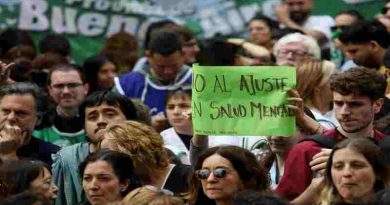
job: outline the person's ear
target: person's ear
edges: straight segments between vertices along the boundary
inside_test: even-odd
[[[375,41],[372,40],[368,42],[368,47],[373,50],[376,51],[379,47],[380,49],[380,45]]]
[[[86,83],[83,85],[84,92],[86,96],[87,95],[89,91],[90,86],[88,85],[90,84]]]
[[[373,102],[373,108],[375,115],[377,112],[378,114],[381,109],[384,102],[384,99],[382,98],[380,98],[376,100]]]
[[[120,187],[120,191],[121,193],[125,191],[126,191],[130,184],[130,180],[128,179],[124,180],[122,183],[121,181],[119,185]]]

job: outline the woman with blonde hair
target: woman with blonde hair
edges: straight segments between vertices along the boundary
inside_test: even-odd
[[[150,126],[134,121],[127,121],[110,127],[109,127],[101,144],[101,148],[120,151],[129,155],[132,157],[135,169],[135,173],[138,175],[143,186],[147,185],[152,186],[158,189],[165,189],[177,194],[186,193],[188,185],[187,180],[191,170],[190,166],[184,165],[178,165],[170,164],[168,154],[163,145],[163,141],[160,135]]]
[[[329,82],[330,76],[336,72],[335,66],[332,62],[328,61],[314,60],[307,60],[298,63],[296,71],[297,73],[297,90],[305,105],[309,107],[310,111],[314,114],[315,119],[324,127],[327,129],[331,129],[335,128],[338,124],[332,109],[333,101],[333,94],[330,88],[330,84]]]

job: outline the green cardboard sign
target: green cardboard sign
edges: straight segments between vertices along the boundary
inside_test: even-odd
[[[295,134],[295,117],[291,110],[288,109],[287,92],[290,88],[295,88],[296,82],[296,73],[295,68],[291,67],[273,66],[200,66],[196,64],[193,67],[192,102],[192,117],[195,133],[205,135],[259,136],[290,136]]]

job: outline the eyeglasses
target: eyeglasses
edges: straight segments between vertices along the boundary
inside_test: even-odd
[[[279,50],[277,53],[277,55],[282,56],[286,56],[291,53],[291,54],[294,58],[297,57],[305,57],[307,55],[311,55],[308,52],[300,50]]]
[[[227,168],[217,168],[213,170],[212,171],[208,169],[202,169],[198,170],[195,172],[198,179],[200,180],[204,180],[208,178],[211,174],[212,172],[214,177],[221,179],[225,177],[229,171]]]
[[[69,89],[74,89],[78,87],[84,85],[81,83],[68,83],[66,84],[55,84],[50,87],[52,87],[59,90],[64,90],[66,86]]]

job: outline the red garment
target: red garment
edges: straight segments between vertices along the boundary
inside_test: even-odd
[[[288,154],[286,159],[284,173],[275,191],[280,196],[289,200],[293,200],[298,196],[310,185],[312,178],[312,173],[311,168],[309,164],[315,154],[319,153],[321,150],[321,145],[313,141],[304,141],[299,143],[292,147]],[[325,131],[322,135],[327,136],[333,138],[338,142],[346,138],[338,132],[338,131],[334,129]],[[374,136],[377,141],[381,141],[385,138],[384,134],[380,132],[375,130],[374,132]]]

